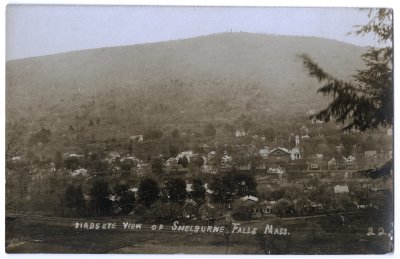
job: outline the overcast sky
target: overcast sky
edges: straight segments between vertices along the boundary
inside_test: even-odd
[[[324,37],[362,46],[375,44],[374,38],[370,36],[345,35],[350,31],[354,30],[353,25],[365,24],[368,20],[367,15],[357,9],[349,8],[298,8],[210,7],[158,7],[96,6],[45,6],[9,5],[7,9],[6,26],[6,59],[8,60],[45,55],[76,50],[162,41],[186,38],[222,32],[245,32]]]

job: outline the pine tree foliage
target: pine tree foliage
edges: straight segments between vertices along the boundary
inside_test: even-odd
[[[327,122],[333,117],[336,122],[347,123],[343,130],[356,129],[363,131],[377,129],[381,127],[392,127],[394,122],[393,107],[393,10],[384,8],[374,9],[361,9],[366,12],[370,20],[366,25],[359,25],[355,26],[356,30],[351,33],[363,36],[367,34],[373,34],[381,47],[369,47],[367,51],[361,57],[366,68],[357,71],[351,82],[346,81],[336,78],[325,71],[306,54],[300,56],[306,69],[311,77],[315,77],[323,86],[316,91],[326,96],[334,97],[332,102],[324,109],[317,114],[316,118]],[[362,171],[361,173],[370,178],[389,177],[393,167],[393,162],[391,159],[381,167]]]
[[[367,25],[361,26],[355,26],[358,28],[354,33],[358,35],[364,35],[370,33],[374,33],[379,44],[388,44],[382,48],[370,47],[362,57],[366,68],[362,70],[358,70],[354,76],[354,80],[349,82],[338,79],[326,72],[305,53],[300,56],[311,77],[314,77],[324,85],[317,91],[325,96],[332,96],[333,100],[328,106],[316,115],[317,119],[328,121],[332,118],[335,118],[336,122],[348,123],[343,130],[348,130],[353,128],[364,131],[381,127],[389,127],[393,125],[393,45],[392,47],[393,38],[392,9],[367,9],[368,14],[370,21]]]

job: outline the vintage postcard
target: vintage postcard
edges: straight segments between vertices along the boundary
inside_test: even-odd
[[[393,136],[393,10],[389,8],[342,8],[149,6],[8,5],[6,16],[6,70],[5,251],[10,253],[219,254],[385,254],[393,252],[394,229]]]

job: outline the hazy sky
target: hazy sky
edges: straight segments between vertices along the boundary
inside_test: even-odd
[[[353,30],[353,25],[364,24],[368,21],[367,15],[357,9],[349,8],[293,8],[225,7],[158,7],[88,6],[49,6],[9,5],[7,9],[6,26],[6,59],[9,60],[84,49],[162,41],[187,38],[214,33],[233,31],[294,35],[314,36],[328,38],[363,46],[375,44],[374,38],[370,36],[364,36],[346,35],[346,33]]]

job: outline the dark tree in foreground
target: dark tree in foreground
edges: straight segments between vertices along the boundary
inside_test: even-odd
[[[102,180],[99,180],[94,182],[90,190],[91,204],[96,216],[102,216],[110,214],[111,210],[112,204],[111,200],[109,199],[110,191],[108,184],[108,183]]]
[[[124,215],[129,213],[133,208],[134,207],[135,197],[133,192],[129,191],[129,189],[127,185],[123,185],[119,184],[114,187],[114,193],[117,197],[116,196],[115,206],[120,209],[119,213]]]
[[[153,158],[155,159],[151,160],[151,167],[152,171],[154,174],[159,175],[163,173],[163,162],[161,158]]]
[[[204,203],[205,199],[205,194],[206,190],[203,185],[203,183],[202,181],[198,179],[194,179],[193,181],[192,188],[193,190],[191,194],[192,197],[196,202],[201,204]]]
[[[368,51],[362,56],[366,68],[362,70],[358,70],[356,75],[354,75],[354,82],[347,82],[336,78],[326,72],[313,61],[310,57],[305,54],[301,55],[304,66],[308,69],[309,75],[316,78],[325,84],[317,91],[325,96],[332,96],[333,100],[328,106],[316,115],[317,119],[328,121],[333,117],[337,122],[348,123],[343,130],[356,129],[363,131],[385,127],[389,127],[393,126],[393,24],[393,9],[367,9],[370,20],[368,24],[362,26],[358,26],[354,34],[361,35],[371,33],[376,36],[378,43],[382,44],[387,46],[381,48],[369,47]],[[386,163],[383,167],[375,169],[364,171],[364,174],[373,178],[380,177],[389,177],[392,166],[392,160]]]
[[[139,186],[138,193],[139,198],[142,203],[147,207],[149,208],[151,204],[152,204],[158,199],[159,189],[157,182],[150,178],[147,178],[143,179]]]
[[[76,187],[73,185],[69,185],[66,190],[65,194],[65,198],[66,206],[71,209],[73,210],[79,215],[85,207],[85,203],[81,185],[79,185]]]
[[[185,199],[187,195],[186,189],[186,185],[185,181],[179,178],[175,178],[177,179],[173,179],[169,180],[166,187],[167,187],[168,196],[170,201],[175,202],[180,202],[180,203],[184,202]]]

